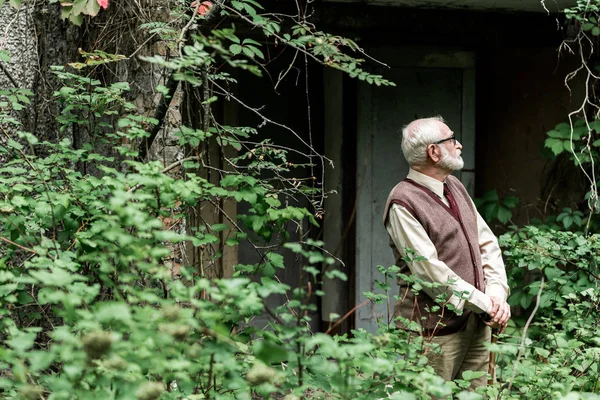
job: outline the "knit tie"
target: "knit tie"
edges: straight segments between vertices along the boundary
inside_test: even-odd
[[[457,205],[454,197],[449,189],[447,184],[444,184],[444,188],[443,190],[444,194],[448,200],[449,204],[450,204],[450,208],[455,217],[460,220],[460,217]]]

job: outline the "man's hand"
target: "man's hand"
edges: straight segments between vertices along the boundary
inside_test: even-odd
[[[511,316],[510,310],[510,306],[502,299],[498,297],[494,296],[490,296],[492,304],[492,310],[488,313],[492,318],[489,325],[493,327],[505,327],[507,323]]]

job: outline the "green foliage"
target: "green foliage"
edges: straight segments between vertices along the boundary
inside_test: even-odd
[[[570,157],[577,165],[590,163],[593,157],[595,160],[600,153],[598,149],[600,146],[600,136],[597,135],[600,130],[600,121],[595,120],[590,122],[578,118],[572,125],[565,123],[560,123],[552,130],[546,133],[548,137],[545,142],[545,147],[551,150],[555,156],[565,153],[570,154]],[[589,145],[590,152],[586,151]]]
[[[599,366],[597,360],[600,345],[595,327],[600,323],[600,316],[598,263],[600,259],[600,241],[598,235],[585,236],[581,234],[539,229],[535,227],[525,227],[520,230],[521,235],[505,235],[501,237],[501,244],[505,249],[506,260],[512,267],[509,285],[513,292],[509,300],[510,304],[531,312],[536,311],[527,333],[522,330],[529,313],[513,319],[513,328],[500,340],[504,344],[493,347],[501,354],[500,361],[501,369],[499,373],[503,380],[511,377],[514,392],[503,398],[559,398],[571,391],[596,393],[600,390],[597,379]],[[519,362],[514,358],[517,353],[521,355]],[[526,335],[522,342],[521,335]]]
[[[80,52],[85,62],[70,64],[78,73],[62,68],[53,69],[63,84],[54,97],[62,105],[56,142],[45,142],[23,128],[14,115],[30,105],[33,92],[19,88],[0,90],[0,125],[4,136],[0,146],[0,318],[0,392],[5,398],[216,399],[250,399],[255,398],[416,399],[454,395],[460,399],[492,398],[552,398],[580,396],[569,392],[597,392],[599,343],[594,329],[598,324],[598,237],[528,227],[501,238],[511,269],[512,304],[531,311],[540,295],[539,310],[522,347],[519,341],[525,322],[519,316],[495,350],[500,354],[501,383],[476,394],[462,391],[481,373],[467,372],[455,382],[444,382],[427,366],[426,353],[439,351],[424,338],[396,328],[390,305],[399,298],[391,291],[391,281],[399,277],[397,267],[378,267],[383,276],[369,299],[389,305],[376,335],[358,330],[349,335],[331,336],[311,331],[310,324],[323,278],[348,280],[345,272],[327,268],[334,263],[321,242],[292,232],[318,225],[320,191],[314,177],[294,178],[295,171],[314,167],[312,148],[308,163],[292,161],[287,152],[268,138],[251,144],[256,128],[219,125],[210,105],[231,99],[226,87],[237,82],[232,68],[263,76],[270,61],[269,46],[285,46],[299,60],[312,60],[374,85],[394,85],[382,77],[370,73],[362,50],[354,40],[320,31],[303,17],[283,20],[253,0],[236,0],[219,5],[219,15],[229,19],[214,29],[195,29],[189,37],[174,23],[146,23],[140,28],[162,39],[175,57],[149,56],[143,59],[173,72],[175,79],[209,91],[200,101],[206,108],[202,126],[178,126],[175,135],[180,146],[194,151],[180,162],[181,171],[173,175],[161,163],[136,161],[139,147],[160,121],[141,115],[129,101],[129,82],[103,83],[88,70],[125,59],[98,49]],[[179,245],[200,253],[212,264],[223,257],[224,247],[237,247],[243,241],[259,253],[256,263],[235,265],[232,279],[208,279],[204,265],[178,266],[178,278],[171,257]],[[219,205],[229,202],[243,205],[246,212],[225,223],[209,223],[184,229],[168,220],[190,221],[199,205]],[[238,151],[216,180],[202,175],[207,147],[213,142],[221,148]],[[508,222],[517,199],[490,193],[480,203],[486,218]],[[97,0],[79,0],[61,4],[63,16],[80,25],[85,15],[97,15],[99,8]],[[563,125],[550,134],[546,145],[556,154],[573,149]],[[581,228],[586,216],[566,208],[554,221],[565,229]],[[588,140],[588,149],[597,147],[595,124],[592,130],[577,122],[575,139]],[[187,3],[173,15],[188,28],[204,21],[200,14],[192,22]],[[299,283],[293,287],[280,281],[277,272],[293,268],[299,272]],[[91,137],[90,142],[76,149],[68,137],[81,128]],[[433,284],[401,276],[417,292]],[[286,300],[271,310],[266,301],[276,295]],[[269,315],[268,327],[258,328],[256,318]],[[98,143],[118,152],[120,159],[100,150]],[[83,162],[96,167],[92,175],[77,166]],[[0,51],[0,62],[11,62],[6,52]],[[169,89],[160,85],[156,91],[168,97]],[[297,198],[309,199],[307,208],[299,204]],[[544,276],[544,286],[531,276]],[[10,0],[12,7],[20,7],[20,1]],[[286,261],[286,251],[296,262]]]
[[[503,224],[509,222],[512,217],[512,209],[516,208],[519,202],[518,198],[514,196],[507,196],[503,198],[500,198],[496,190],[485,192],[484,197],[475,199],[474,201],[480,213],[486,221],[491,222],[497,219],[499,221]]]
[[[598,202],[597,181],[595,178],[598,169],[596,161],[600,158],[600,121],[596,120],[588,121],[584,118],[574,120],[573,124],[561,123],[556,126],[554,130],[547,132],[548,137],[545,142],[545,148],[550,149],[554,157],[556,157],[566,154],[573,162],[575,166],[579,167],[590,182],[590,188],[585,197],[588,202],[588,206],[587,215],[577,211],[572,211],[566,207],[558,217],[557,222],[562,223],[565,229],[569,229],[572,224],[582,228],[582,219],[587,220],[588,225],[584,228],[589,231],[589,224],[592,219],[593,214],[597,214],[600,209],[600,205]]]
[[[232,168],[215,181],[200,173],[205,166],[201,156],[189,156],[180,162],[181,172],[171,175],[160,162],[137,162],[138,149],[158,121],[140,114],[128,100],[129,82],[103,83],[87,70],[124,59],[98,50],[80,53],[86,61],[69,64],[77,73],[58,66],[52,69],[63,84],[53,96],[60,105],[58,142],[45,142],[23,129],[14,114],[29,104],[32,93],[18,88],[1,92],[0,121],[8,140],[0,147],[0,191],[0,239],[3,245],[0,255],[0,391],[4,397],[63,399],[79,398],[150,399],[246,399],[276,396],[351,399],[407,395],[448,394],[459,389],[432,374],[423,355],[427,344],[389,326],[376,336],[358,330],[352,337],[314,334],[309,327],[323,277],[348,280],[344,272],[324,268],[335,261],[323,251],[323,243],[302,235],[296,240],[290,227],[318,226],[316,202],[308,203],[311,209],[298,205],[298,198],[312,199],[320,193],[312,178],[295,178],[293,173],[315,164],[291,162],[286,151],[269,140],[249,144],[257,129],[219,125],[214,118],[202,127],[179,126],[175,134],[180,146],[200,153],[211,143],[240,152],[229,161]],[[195,86],[234,83],[229,69],[238,68],[261,76],[267,43],[236,35],[234,26],[191,35],[176,58],[146,57],[148,61],[172,70],[175,78]],[[239,16],[268,36],[315,60],[376,84],[392,84],[359,68],[362,62],[341,50],[361,51],[353,41],[313,30],[310,24],[284,28],[252,0],[236,1],[222,12]],[[244,241],[255,247],[260,257],[253,265],[234,265],[232,279],[207,279],[203,265],[178,265],[176,280],[172,254],[181,244],[205,256],[211,264],[223,256],[224,246],[235,247]],[[215,223],[186,229],[166,223],[174,218],[189,222],[198,204],[241,204],[248,211],[235,217],[235,224]],[[96,11],[87,0],[62,5],[63,16],[78,24]],[[166,40],[180,40],[180,33],[158,23],[142,27]],[[295,288],[281,282],[277,273],[286,267],[300,270],[300,283]],[[76,149],[69,137],[82,130],[88,134],[90,141]],[[275,295],[286,298],[276,309],[269,309],[266,300]],[[269,314],[269,327],[259,330],[252,320]],[[203,97],[202,104],[210,106],[228,93]],[[77,167],[83,163],[95,167],[92,175]],[[283,252],[292,253],[296,263],[288,265]],[[166,96],[170,90],[163,86],[157,90]],[[166,46],[177,49],[179,41]],[[110,156],[114,148],[120,157]]]
[[[72,167],[81,159],[96,161],[104,159],[90,149],[73,150],[67,139],[57,144],[36,142],[36,147],[53,150],[45,158],[21,152],[17,142],[0,150],[9,160],[0,167],[0,188],[4,195],[0,205],[3,247],[0,269],[0,333],[3,338],[0,389],[5,397],[43,397],[51,399],[90,398],[154,399],[199,398],[242,399],[260,395],[266,397],[281,395],[318,398],[367,399],[390,396],[445,395],[462,390],[460,385],[446,383],[432,373],[423,354],[428,345],[422,338],[413,338],[389,325],[376,336],[357,330],[352,337],[311,333],[309,313],[316,310],[310,297],[324,294],[316,289],[321,281],[320,265],[334,262],[322,252],[322,241],[285,242],[282,246],[302,259],[306,285],[292,288],[276,280],[276,270],[287,267],[281,255],[269,249],[261,262],[251,266],[238,265],[232,279],[206,279],[193,267],[181,267],[182,279],[172,279],[166,260],[173,245],[186,241],[199,248],[218,239],[217,234],[229,227],[217,224],[191,235],[165,229],[163,222],[180,203],[191,204],[218,199],[232,199],[249,204],[249,214],[239,218],[251,231],[269,238],[289,221],[315,220],[306,209],[282,205],[273,186],[250,176],[230,173],[217,186],[191,173],[181,179],[163,173],[161,164],[130,162],[127,173],[105,166],[101,178],[81,174]],[[258,330],[249,323],[266,311],[265,299],[274,294],[285,294],[289,300],[273,311],[269,329]],[[65,104],[82,105],[76,92],[68,91]],[[342,272],[327,271],[329,277],[347,278]],[[61,119],[65,124],[77,122],[77,116]]]
[[[594,36],[600,36],[600,27],[598,24],[598,14],[600,11],[600,3],[596,0],[577,0],[576,4],[571,7],[565,8],[563,12],[568,20],[578,21],[581,30]]]

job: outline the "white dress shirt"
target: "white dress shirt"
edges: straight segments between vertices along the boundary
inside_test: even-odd
[[[478,313],[484,312],[489,313],[492,307],[490,296],[498,297],[505,302],[509,291],[505,269],[497,239],[489,227],[477,211],[478,242],[482,259],[483,271],[486,284],[485,294],[480,291],[453,272],[445,263],[438,259],[437,251],[433,243],[420,223],[401,205],[393,204],[390,209],[386,228],[396,247],[402,255],[406,255],[406,248],[412,249],[419,255],[426,258],[426,260],[409,263],[409,268],[415,277],[426,281],[442,283],[444,287],[432,288],[423,288],[424,292],[434,299],[440,294],[446,292],[450,297],[446,300],[458,310],[466,308]],[[440,197],[445,204],[450,205],[443,192],[444,183],[414,170],[410,169],[408,178],[427,188]],[[465,294],[461,297],[454,295],[454,290]]]

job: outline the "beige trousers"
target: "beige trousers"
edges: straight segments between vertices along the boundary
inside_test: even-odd
[[[428,356],[430,365],[432,366],[437,374],[446,380],[462,379],[462,373],[465,371],[485,371],[486,375],[471,381],[471,390],[487,384],[487,377],[489,358],[489,353],[484,344],[491,341],[491,328],[484,324],[479,317],[472,313],[467,322],[463,331],[448,335],[433,337],[431,342],[437,344],[441,347],[442,353],[430,353]]]

